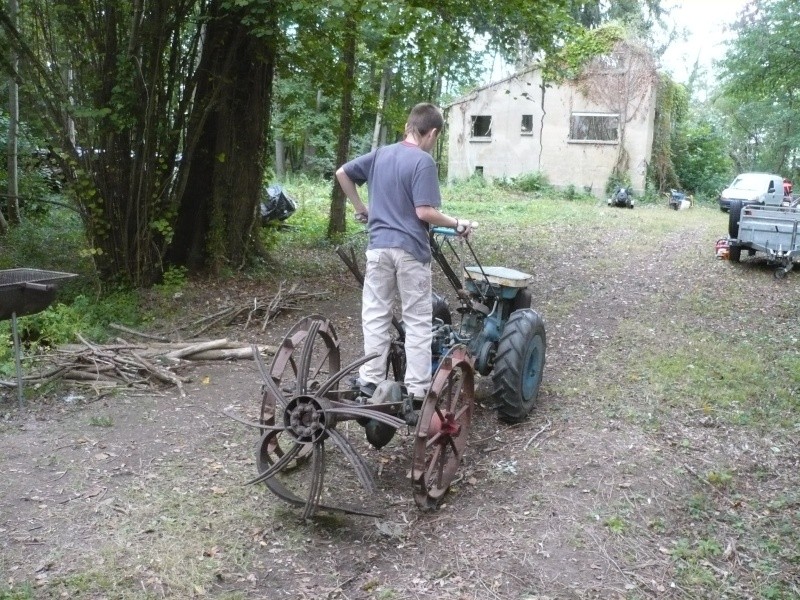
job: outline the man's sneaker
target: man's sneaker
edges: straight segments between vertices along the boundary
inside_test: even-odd
[[[364,382],[358,378],[357,383],[360,394],[367,397],[372,397],[378,384],[368,382]]]

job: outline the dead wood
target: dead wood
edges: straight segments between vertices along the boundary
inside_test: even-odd
[[[189,345],[167,353],[165,357],[169,359],[177,359],[189,357],[194,354],[208,350],[224,348],[229,348],[229,343],[227,339],[219,339]]]
[[[253,350],[249,347],[245,348],[225,349],[219,349],[207,350],[196,353],[187,358],[193,360],[228,360],[253,359]],[[274,354],[275,350],[274,347],[266,346],[261,346],[258,351],[262,353]]]
[[[253,360],[253,348],[250,344],[223,339],[193,343],[179,342],[170,344],[158,341],[147,344],[131,344],[121,339],[110,345],[95,344],[79,335],[81,343],[60,347],[57,351],[35,358],[39,363],[51,363],[42,369],[40,374],[23,377],[24,384],[40,383],[57,379],[93,386],[98,384],[151,389],[155,386],[167,386],[177,388],[181,396],[185,395],[183,384],[188,380],[177,373],[193,360]],[[270,354],[276,352],[273,346],[257,346],[259,352]],[[16,382],[0,380],[0,387],[16,387]]]
[[[176,371],[186,366],[189,360],[252,360],[254,351],[252,345],[223,338],[189,342],[171,339],[166,333],[153,333],[141,331],[113,322],[110,328],[141,339],[134,343],[118,338],[108,345],[93,343],[78,334],[79,344],[65,345],[43,357],[35,357],[36,362],[49,363],[40,374],[23,377],[24,384],[39,383],[61,379],[79,383],[151,388],[155,385],[177,386],[182,396],[185,380]],[[228,326],[241,324],[245,330],[259,322],[263,332],[272,320],[285,311],[300,309],[303,302],[317,296],[325,296],[327,292],[310,293],[299,290],[297,283],[287,287],[283,281],[272,298],[256,297],[246,303],[225,306],[209,315],[194,319],[189,323],[173,328],[173,332],[196,340],[204,333],[218,325]],[[274,354],[277,349],[273,346],[256,346],[260,354]],[[0,380],[0,387],[16,387],[16,382]]]

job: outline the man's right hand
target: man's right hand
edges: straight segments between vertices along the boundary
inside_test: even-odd
[[[477,228],[478,223],[473,221],[467,220],[457,219],[457,223],[455,229],[459,237],[468,237],[473,229]]]
[[[360,223],[365,224],[368,222],[368,213],[364,212],[355,212],[354,215],[355,220]]]

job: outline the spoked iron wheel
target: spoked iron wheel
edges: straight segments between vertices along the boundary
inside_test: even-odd
[[[304,507],[302,518],[309,518],[319,509],[376,516],[378,514],[357,504],[348,506],[326,502],[325,477],[331,462],[336,468],[336,495],[342,498],[350,496],[357,501],[364,497],[361,487],[371,493],[375,486],[369,466],[344,435],[335,428],[339,422],[368,417],[396,428],[406,423],[396,417],[339,400],[339,389],[341,381],[374,355],[354,362],[340,369],[339,343],[331,323],[323,317],[315,315],[303,318],[292,328],[282,342],[268,371],[256,351],[254,355],[265,379],[259,428],[263,431],[256,450],[257,476],[247,483],[264,483],[276,495],[291,504]]]
[[[327,319],[319,315],[309,315],[298,321],[287,333],[275,354],[268,373],[264,368],[263,363],[259,363],[264,379],[271,378],[282,393],[278,396],[270,386],[263,386],[260,421],[264,425],[274,425],[276,410],[282,410],[286,408],[285,396],[290,398],[297,394],[305,394],[318,388],[322,382],[340,369],[340,353],[338,337],[332,323]],[[257,454],[257,466],[260,473],[267,469],[261,464],[271,455],[270,464],[284,455],[280,445],[280,435],[269,436],[267,443],[260,442]],[[301,461],[307,458],[312,448],[307,447],[295,459]],[[286,468],[294,466],[292,462]]]
[[[433,378],[431,388],[422,406],[415,433],[412,469],[412,483],[415,502],[423,510],[434,510],[442,501],[453,479],[462,459],[468,441],[474,404],[474,368],[465,346],[457,345],[443,358]]]
[[[269,375],[283,393],[278,398],[266,385],[263,393],[260,419],[263,424],[273,424],[276,406],[286,396],[290,397],[311,392],[330,376],[341,368],[339,342],[335,329],[329,320],[319,315],[311,315],[303,318],[294,325],[285,336],[273,359],[269,371]],[[306,366],[301,373],[301,363]]]

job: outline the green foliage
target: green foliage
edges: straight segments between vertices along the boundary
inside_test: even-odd
[[[132,292],[115,291],[100,299],[91,299],[84,295],[78,295],[69,304],[59,302],[38,313],[18,318],[18,327],[21,344],[24,345],[26,353],[36,353],[63,344],[76,342],[78,333],[88,340],[103,343],[110,337],[108,326],[111,322],[132,325],[138,324],[142,318],[137,295]],[[0,321],[0,373],[7,376],[14,372],[13,355],[13,344],[10,321]]]
[[[764,170],[794,176],[800,175],[800,122],[797,118],[797,91],[800,87],[800,73],[797,68],[797,2],[793,0],[755,0],[748,4],[732,26],[733,35],[726,54],[720,63],[721,71],[720,93],[716,105],[727,117],[726,125],[732,134],[732,152],[735,157],[737,171]]]
[[[631,181],[629,173],[625,172],[626,173],[612,173],[606,183],[605,192],[608,196],[617,190],[623,187],[627,188],[631,188]]]
[[[654,131],[652,157],[648,170],[648,180],[659,194],[674,188],[681,188],[675,165],[676,151],[674,147],[681,124],[687,117],[689,105],[689,96],[685,87],[673,81],[668,75],[661,74],[656,101],[656,118],[654,126]]]
[[[0,268],[26,267],[62,271],[75,272],[93,279],[93,265],[86,251],[86,244],[80,219],[74,211],[58,208],[50,210],[45,214],[33,219],[26,219],[19,225],[10,229],[6,236],[0,237]]]
[[[622,41],[625,37],[625,29],[616,24],[607,24],[593,29],[575,28],[571,30],[567,38],[567,43],[556,52],[548,55],[544,62],[543,77],[546,82],[558,83],[570,78],[577,77],[592,58],[610,53],[617,42]]]
[[[617,515],[614,515],[604,520],[603,524],[613,533],[619,535],[625,532],[628,527],[628,525],[625,520],[621,517]]]
[[[167,297],[172,296],[184,289],[188,282],[188,268],[181,266],[170,266],[164,271],[161,283],[155,286],[157,290]]]
[[[507,182],[499,182],[498,184],[509,189],[524,192],[548,192],[552,190],[552,187],[548,180],[547,176],[541,172],[532,172],[512,178]]]
[[[730,486],[733,480],[733,477],[731,473],[727,471],[711,471],[706,474],[706,480],[713,486],[721,488],[726,488]]]
[[[0,600],[33,600],[34,596],[33,589],[27,584],[17,588],[8,588],[3,584],[0,588]]]
[[[718,128],[707,119],[702,118],[696,119],[688,119],[680,124],[674,136],[671,151],[675,172],[682,188],[686,191],[708,198],[716,199],[720,191],[731,181],[734,174],[733,162],[728,154],[727,140],[719,133]]]
[[[113,427],[114,421],[112,417],[106,416],[91,416],[89,420],[89,425],[96,427],[108,428]]]

